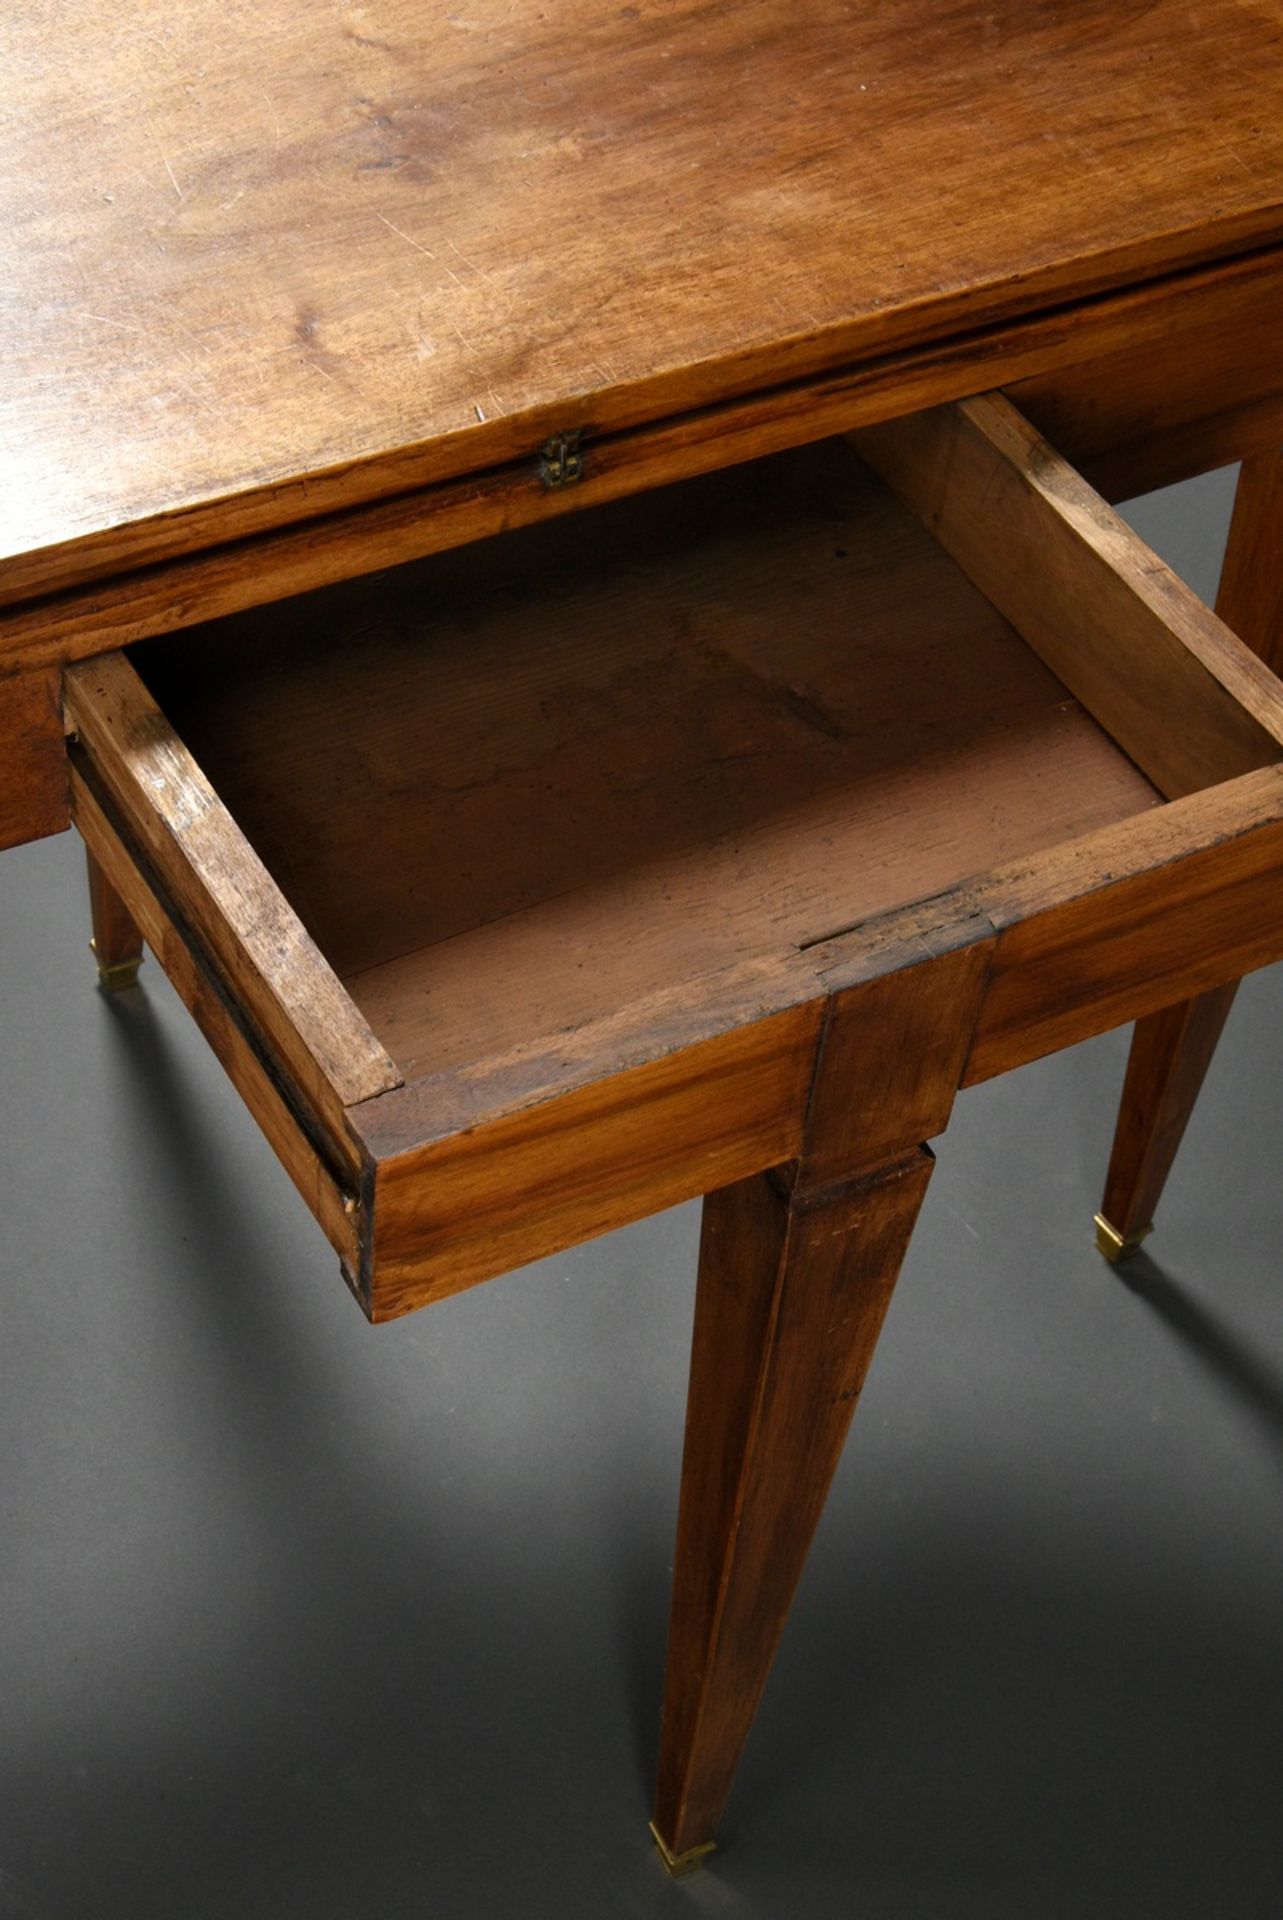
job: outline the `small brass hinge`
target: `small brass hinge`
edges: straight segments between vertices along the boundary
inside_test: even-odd
[[[541,449],[538,469],[540,481],[546,489],[553,490],[579,482],[583,475],[583,456],[581,448],[581,430],[575,429],[554,434]]]

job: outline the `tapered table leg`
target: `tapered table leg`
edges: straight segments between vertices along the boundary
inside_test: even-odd
[[[988,921],[965,910],[957,921],[925,926],[845,965],[838,957],[816,969],[827,1003],[799,1130],[797,1161],[710,1194],[705,1201],[687,1416],[654,1834],[669,1869],[680,1871],[708,1852],[754,1715],[934,1164],[925,1142],[946,1128],[983,998],[995,939]]]
[[[1234,998],[1236,982],[1137,1022],[1126,1076],[1102,1208],[1096,1218],[1097,1246],[1114,1263],[1133,1254],[1152,1226],[1153,1215]],[[1220,616],[1276,673],[1283,672],[1283,449],[1255,455],[1242,466],[1217,604]]]
[[[1237,990],[1237,982],[1166,1009],[1136,1023],[1102,1206],[1096,1222],[1098,1248],[1112,1262],[1122,1261],[1135,1252],[1151,1228],[1155,1210]]]
[[[1283,452],[1282,448],[1251,456],[1242,465],[1216,606],[1219,615],[1275,674],[1283,675]]]
[[[106,878],[93,855],[86,851],[93,937],[90,944],[97,961],[100,986],[106,991],[118,991],[134,984],[143,955],[142,936],[119,896]]]
[[[930,1174],[932,1155],[922,1147],[905,1159],[814,1195],[791,1194],[773,1175],[762,1175],[710,1195],[705,1201],[657,1798],[653,1829],[669,1867],[679,1871],[709,1850],[851,1419]]]

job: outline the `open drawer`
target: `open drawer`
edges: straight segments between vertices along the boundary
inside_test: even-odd
[[[730,470],[83,663],[65,674],[74,816],[91,850],[199,1020],[332,1242],[367,1313],[380,1320],[640,1215],[787,1160],[797,1152],[830,996],[949,939],[982,934],[992,947],[979,1021],[958,1074],[964,1085],[1283,955],[1283,693],[1270,675],[1001,399],[993,395]]]

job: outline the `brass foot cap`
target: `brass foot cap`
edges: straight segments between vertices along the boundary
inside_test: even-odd
[[[140,957],[108,965],[98,960],[98,978],[101,989],[108,992],[117,992],[131,987],[136,981],[141,961]],[[92,939],[88,944],[97,959],[96,944]]]
[[[706,1857],[716,1850],[716,1843],[712,1841],[693,1847],[679,1854],[673,1853],[653,1822],[650,1822],[650,1831],[667,1872],[673,1877],[681,1877],[690,1873],[700,1866]]]
[[[1141,1244],[1152,1230],[1152,1222],[1124,1238],[1101,1213],[1094,1215],[1097,1249],[1110,1264],[1118,1264],[1128,1259],[1137,1252]]]

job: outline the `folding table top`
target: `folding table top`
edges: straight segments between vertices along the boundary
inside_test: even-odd
[[[516,458],[571,421],[617,429],[1283,239],[1283,0],[1014,0],[941,6],[940,0],[563,0],[368,0],[139,0],[125,11],[68,0],[28,0],[0,22],[0,232],[6,257],[0,313],[0,596],[19,599],[128,562],[139,530],[201,506],[201,544],[305,514],[300,478],[329,474],[327,503],[348,503]]]

